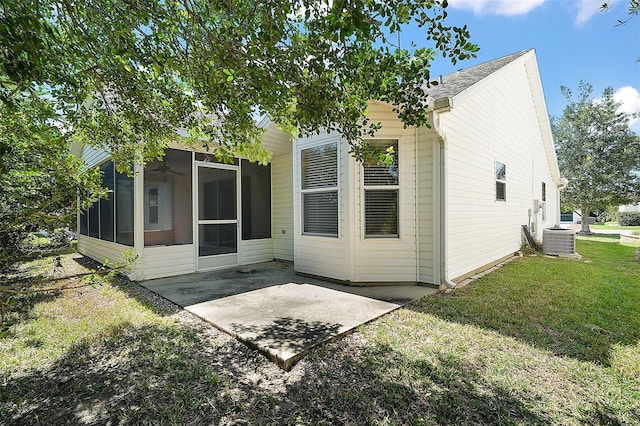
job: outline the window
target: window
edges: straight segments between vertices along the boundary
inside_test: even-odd
[[[187,151],[172,149],[167,149],[162,161],[154,161],[147,164],[144,171],[144,196],[143,200],[144,218],[144,236],[145,246],[191,244],[193,241],[192,190],[192,153]]]
[[[144,199],[144,227],[145,231],[171,231],[173,227],[172,212],[172,206],[173,200],[171,183],[165,182],[151,182],[146,184],[144,188],[145,192]]]
[[[109,161],[99,166],[102,177],[102,187],[108,189],[108,195],[90,206],[88,210],[80,214],[80,234],[104,240],[131,246],[133,245],[133,179],[116,171],[113,161]]]
[[[542,196],[542,200],[543,202],[546,201],[546,183],[544,182],[542,182],[542,188],[541,192]]]
[[[316,147],[302,150],[301,155],[301,183],[303,220],[302,229],[304,235],[313,235],[331,237],[338,237],[338,175],[337,152],[337,142]]]
[[[398,227],[399,217],[398,210],[399,184],[398,149],[398,140],[370,140],[365,142],[369,145],[365,152],[363,167],[364,171],[364,194],[365,238],[399,237]]]
[[[133,179],[125,174],[120,173],[116,171],[115,180],[115,192],[114,196],[115,202],[116,242],[124,245],[133,246],[134,195],[133,186]]]
[[[243,159],[241,163],[242,219],[242,239],[245,240],[271,238],[271,169],[270,165],[263,166]]]
[[[115,188],[114,179],[114,163],[110,161],[100,166],[100,170],[102,174],[102,186],[108,189],[107,197],[99,199],[100,239],[114,242],[114,186]]]
[[[506,201],[506,166],[502,163],[495,161],[495,169],[496,191],[496,200],[501,201]]]
[[[89,207],[88,212],[88,236],[95,238],[100,238],[99,203],[99,201],[94,203]]]
[[[80,213],[79,226],[79,233],[82,235],[88,235],[88,216],[87,211],[83,211]]]

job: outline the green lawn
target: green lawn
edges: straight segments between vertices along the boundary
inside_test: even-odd
[[[636,230],[640,230],[640,226],[621,226],[616,222],[606,222],[608,223],[600,224],[602,223],[590,225],[590,228],[598,230],[628,230],[632,231]]]
[[[250,349],[133,284],[115,283],[42,295],[21,304],[8,337],[0,341],[0,423],[13,424],[232,424],[550,424],[640,424],[640,265],[633,260],[635,247],[620,244],[614,237],[606,235],[577,241],[582,260],[523,257],[457,291],[430,296],[362,327],[352,335],[314,351],[286,374]]]

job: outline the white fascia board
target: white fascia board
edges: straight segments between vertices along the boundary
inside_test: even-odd
[[[525,63],[525,67],[534,100],[534,105],[536,109],[541,135],[543,141],[546,158],[553,178],[556,185],[560,186],[565,185],[560,173],[555,147],[553,135],[551,127],[543,88],[535,54],[532,54]]]

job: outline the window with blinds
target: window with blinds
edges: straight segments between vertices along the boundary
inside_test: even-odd
[[[399,218],[399,178],[398,155],[398,140],[390,139],[366,140],[367,146],[365,151],[363,167],[365,238],[391,238],[399,236],[398,226]]]
[[[337,155],[337,143],[333,143],[307,149],[301,150],[301,187],[303,220],[302,227],[304,235],[310,235],[330,237],[338,237],[338,178]]]

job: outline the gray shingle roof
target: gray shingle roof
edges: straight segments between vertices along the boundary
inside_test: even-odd
[[[500,58],[451,73],[442,76],[441,82],[436,86],[425,89],[431,98],[438,99],[448,97],[452,97],[462,92],[483,79],[525,54],[531,51],[531,50],[525,50]],[[438,78],[433,79],[438,81]]]

